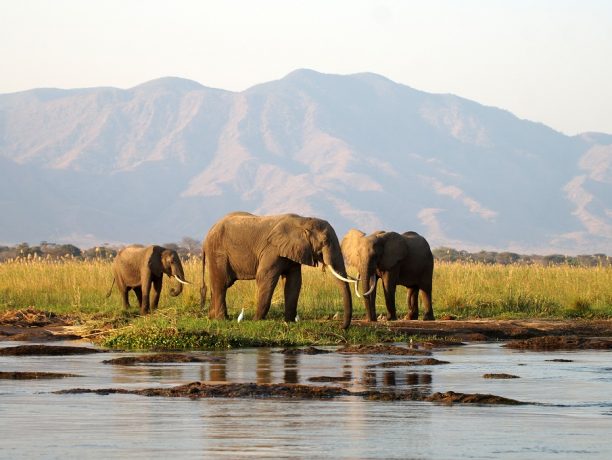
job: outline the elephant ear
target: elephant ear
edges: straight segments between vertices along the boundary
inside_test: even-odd
[[[407,243],[402,236],[395,232],[388,232],[381,236],[381,241],[383,244],[383,253],[379,263],[379,268],[383,270],[389,270],[395,266],[399,262],[403,259],[408,256],[409,252]]]
[[[150,251],[148,251],[148,267],[150,268],[151,272],[154,276],[159,277],[163,275],[163,267],[161,258],[164,248],[155,245],[150,247]]]
[[[359,256],[358,252],[359,244],[362,240],[366,234],[358,230],[353,228],[346,234],[342,240],[341,245],[341,250],[344,257],[349,266],[355,267],[359,267]]]
[[[311,245],[308,230],[292,222],[285,221],[281,221],[273,227],[268,238],[268,243],[277,248],[280,256],[304,265],[315,266],[317,265],[314,255],[313,249]]]

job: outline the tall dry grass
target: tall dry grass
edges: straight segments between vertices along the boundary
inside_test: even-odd
[[[539,266],[466,264],[462,263],[437,263],[434,275],[434,311],[437,317],[451,315],[461,318],[560,318],[587,317],[612,318],[612,267],[589,268],[568,266],[543,267]],[[37,259],[16,261],[0,264],[0,311],[24,308],[31,306],[48,311],[96,316],[117,315],[122,313],[121,301],[116,286],[108,299],[106,295],[112,283],[111,264],[109,260],[82,261],[71,259],[55,261]],[[307,319],[330,317],[342,311],[341,295],[332,274],[306,266],[303,271],[303,282],[298,309],[300,317]],[[181,297],[168,296],[168,284],[176,282],[165,278],[159,309],[174,310],[182,315],[200,316],[207,313],[200,308],[201,262],[194,258],[184,263],[185,275],[195,285],[186,286]],[[238,281],[228,292],[227,298],[230,315],[237,315],[243,307],[248,318],[255,314],[256,289],[254,281]],[[283,292],[281,281],[274,295],[270,312],[270,318],[283,318]],[[397,300],[398,315],[406,314],[405,289],[398,287]],[[364,316],[363,303],[354,297],[354,318]],[[382,289],[378,288],[377,312],[385,313]],[[136,297],[131,293],[130,302],[136,312]],[[208,298],[206,308],[211,304]]]

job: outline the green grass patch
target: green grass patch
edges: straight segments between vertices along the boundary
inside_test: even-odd
[[[135,320],[128,326],[115,330],[101,341],[101,345],[110,348],[128,350],[179,350],[202,349],[226,349],[252,347],[289,347],[314,345],[369,344],[384,342],[407,342],[412,336],[378,325],[354,327],[344,332],[340,327],[340,321],[300,321],[296,323],[269,320],[261,321],[221,321],[202,318],[179,318],[171,319],[154,315]]]
[[[380,325],[349,328],[348,333],[341,330],[339,321],[330,320],[336,315],[342,316],[342,299],[340,291],[331,273],[304,266],[302,288],[297,309],[301,320],[296,324],[284,324],[283,284],[281,280],[275,292],[267,321],[250,321],[255,315],[256,290],[255,281],[238,281],[228,291],[227,300],[230,317],[234,319],[244,307],[246,322],[211,321],[206,318],[211,301],[208,297],[205,310],[200,307],[201,261],[193,259],[184,263],[186,277],[195,284],[184,288],[182,296],[174,297],[168,295],[171,280],[165,279],[159,308],[151,317],[140,318],[134,294],[130,295],[132,309],[124,311],[116,288],[106,297],[112,282],[111,262],[107,260],[82,261],[69,259],[58,261],[37,260],[0,263],[0,312],[31,307],[45,311],[68,316],[78,323],[86,324],[89,331],[105,331],[98,336],[105,346],[124,349],[209,349],[268,346],[334,345],[344,343],[371,343],[385,341],[401,341],[407,338]],[[612,318],[612,267],[489,265],[474,263],[437,263],[434,272],[433,296],[434,314],[439,318],[448,315],[461,319],[489,318],[494,319],[601,319]],[[397,312],[400,318],[407,314],[406,288],[398,287],[396,300]],[[353,297],[354,319],[364,318],[365,312],[362,300]],[[382,289],[379,284],[376,301],[377,313],[386,313]]]

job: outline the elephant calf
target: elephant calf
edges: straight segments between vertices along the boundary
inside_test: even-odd
[[[114,278],[113,283],[117,285],[122,297],[123,307],[130,308],[128,296],[130,289],[134,290],[139,302],[141,314],[149,313],[153,309],[157,308],[162,286],[163,275],[176,278],[181,283],[178,287],[170,289],[170,295],[176,296],[182,293],[182,284],[191,284],[184,280],[184,271],[179,257],[176,251],[155,245],[146,247],[134,245],[122,249],[117,255],[112,266]],[[153,295],[151,305],[149,298],[152,285],[153,287]],[[111,294],[113,285],[106,296]]]

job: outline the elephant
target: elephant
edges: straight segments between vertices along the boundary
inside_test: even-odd
[[[160,246],[154,245],[146,247],[139,245],[131,245],[120,250],[115,259],[112,266],[114,278],[107,297],[111,294],[113,285],[116,283],[122,297],[123,305],[126,309],[130,308],[128,296],[130,289],[134,290],[138,299],[141,314],[146,314],[158,307],[159,297],[161,292],[163,275],[175,278],[180,283],[177,288],[171,288],[170,295],[177,296],[182,292],[183,284],[191,284],[185,280],[183,267],[177,252]],[[152,285],[153,287],[153,295],[150,303],[149,298]]]
[[[285,321],[292,322],[296,320],[298,299],[302,282],[301,265],[328,267],[337,279],[343,296],[344,317],[342,326],[345,330],[350,326],[352,314],[352,299],[349,285],[357,280],[347,278],[344,261],[336,233],[327,220],[290,214],[259,216],[244,212],[233,212],[223,217],[212,226],[203,243],[201,304],[204,308],[207,288],[204,278],[207,262],[210,271],[211,305],[209,317],[215,319],[227,319],[226,291],[237,280],[255,280],[257,285],[257,301],[256,320],[265,319],[270,307],[272,296],[280,276],[284,278]]]
[[[414,231],[401,234],[394,232],[378,231],[368,235],[356,229],[351,229],[342,240],[341,246],[343,254],[348,264],[356,268],[359,273],[358,280],[363,283],[363,295],[368,321],[377,321],[375,306],[377,278],[382,278],[386,306],[389,320],[397,320],[395,301],[396,286],[401,285],[408,288],[407,299],[409,320],[418,319],[419,290],[422,294],[422,301],[424,309],[423,320],[435,320],[432,305],[432,283],[434,263],[433,255],[426,239]],[[355,293],[360,296],[358,288]]]

